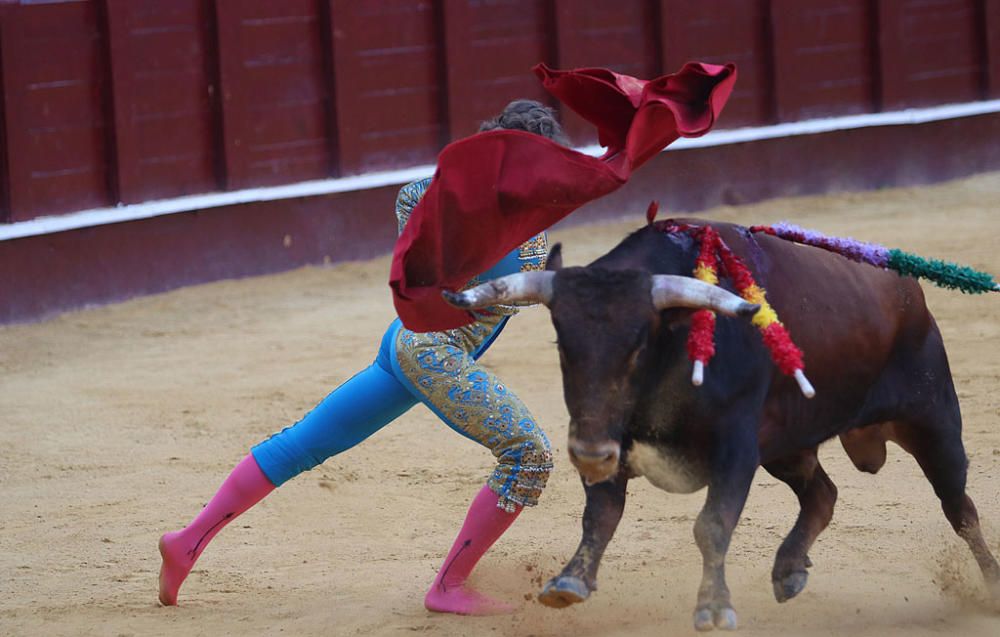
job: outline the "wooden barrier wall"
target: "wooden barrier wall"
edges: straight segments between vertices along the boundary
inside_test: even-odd
[[[431,163],[445,142],[467,135],[509,99],[521,96],[548,100],[528,69],[541,60],[559,68],[598,65],[645,77],[675,70],[687,59],[738,63],[741,77],[720,125],[736,127],[1000,97],[1000,2],[987,0],[213,0],[69,0],[61,2],[3,2],[0,6],[0,222],[16,222],[42,216],[197,193],[286,183]],[[566,113],[567,128],[578,144],[591,141],[586,124]]]

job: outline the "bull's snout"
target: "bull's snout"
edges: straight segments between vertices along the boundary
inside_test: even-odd
[[[613,441],[595,442],[585,442],[570,437],[568,448],[570,459],[587,484],[590,485],[613,478],[617,472],[620,455],[620,444]]]

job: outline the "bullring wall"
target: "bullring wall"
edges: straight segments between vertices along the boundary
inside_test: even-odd
[[[82,304],[106,302],[217,278],[249,275],[384,253],[393,242],[392,199],[401,182],[429,172],[438,150],[449,141],[468,134],[511,97],[548,99],[528,69],[539,60],[557,67],[602,66],[645,78],[674,70],[688,59],[738,63],[741,78],[719,124],[724,131],[662,155],[621,192],[578,213],[576,221],[642,209],[653,196],[674,212],[787,194],[929,182],[1000,167],[1000,3],[992,0],[452,0],[78,0],[0,3],[0,322],[31,320]],[[565,112],[566,127],[579,146],[595,142],[584,122]]]

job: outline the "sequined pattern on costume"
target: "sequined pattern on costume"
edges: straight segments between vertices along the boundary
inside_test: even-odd
[[[548,248],[546,233],[541,233],[522,244],[519,249],[519,258],[523,261],[529,261],[535,259],[543,259],[547,258]]]
[[[398,234],[402,234],[404,228],[413,210],[431,183],[432,179],[430,177],[419,180],[407,184],[401,188],[398,194],[395,206],[395,211],[398,227]]]
[[[549,442],[522,401],[496,376],[478,364],[469,352],[475,351],[492,333],[503,317],[495,315],[467,326],[443,332],[415,333],[404,328],[400,329],[396,343],[397,361],[401,371],[449,425],[490,449],[499,462],[488,480],[489,487],[499,496],[498,507],[511,512],[518,506],[536,505],[553,467]]]
[[[520,272],[541,271],[545,269],[548,255],[548,248],[547,235],[543,232],[523,243],[517,248]],[[516,314],[520,308],[531,306],[535,303],[517,303],[515,304],[494,306],[493,310],[499,313],[510,316]]]

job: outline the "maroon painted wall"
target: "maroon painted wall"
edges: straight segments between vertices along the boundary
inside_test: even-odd
[[[439,16],[432,3],[403,0],[385,0],[378,2],[329,2],[328,28],[331,34],[327,54],[332,60],[332,83],[336,97],[336,116],[330,120],[340,147],[339,174],[354,174],[382,168],[431,163],[445,140],[444,88],[441,73],[444,47],[439,32]]]
[[[556,39],[552,0],[509,0],[494,2],[480,2],[473,0],[448,0],[437,4],[441,13],[441,29],[446,47],[441,61],[446,89],[445,102],[447,106],[447,138],[451,140],[463,137],[476,131],[480,122],[491,117],[510,99],[521,97],[552,102],[529,69],[540,61],[552,62],[555,58]]]
[[[617,0],[608,3],[553,0],[72,0],[35,4],[0,0],[0,222],[201,192],[277,184],[430,163],[445,143],[470,133],[505,102],[519,96],[549,100],[528,70],[538,60],[562,67],[598,65],[643,77],[673,71],[688,59],[738,63],[742,75],[720,125],[733,127],[1000,97],[1000,1],[971,0]],[[572,114],[564,114],[568,131],[578,144],[593,141],[592,130]]]
[[[675,69],[691,58],[718,64],[730,62],[737,63],[740,78],[726,107],[722,125],[731,127],[773,124],[776,120],[773,86],[773,53],[772,48],[770,3],[765,0],[747,0],[737,3],[730,0],[704,0],[697,2],[682,0],[660,0],[659,35],[662,51],[660,69]]]
[[[113,147],[108,84],[107,59],[100,7],[92,2],[67,3],[0,7],[0,59],[2,66],[8,196],[10,221],[19,221],[42,215],[115,204]]]
[[[881,51],[882,100],[886,109],[926,105],[940,102],[942,95],[955,102],[983,99],[987,92],[987,50],[984,42],[983,17],[986,5],[997,3],[984,0],[937,0],[933,3],[922,0],[883,0],[878,3],[880,28],[879,43]],[[1000,61],[994,58],[989,64],[1000,65]]]
[[[168,2],[135,2],[131,0],[107,0],[105,14],[110,78],[113,154],[118,202],[131,203],[216,190],[222,187],[215,133],[220,122],[214,97],[219,85],[211,7],[198,0],[172,0]]]
[[[332,85],[325,60],[327,49],[323,37],[325,20],[320,4],[314,0],[215,0],[215,11],[223,142],[220,152],[225,159],[225,186],[231,189],[285,183],[326,177],[333,172],[332,142],[328,112],[331,106]]]
[[[346,193],[240,205],[4,241],[0,245],[0,324],[37,320],[65,310],[169,290],[183,285],[281,271],[303,265],[370,257],[390,251],[396,234],[392,209],[396,186]],[[888,126],[663,153],[654,158],[622,189],[579,210],[562,223],[571,224],[631,214],[637,227],[644,223],[644,211],[650,199],[659,199],[664,215],[702,210],[715,205],[748,203],[773,197],[926,183],[1000,168],[1000,113],[908,126]]]
[[[311,0],[70,0],[40,3],[0,0],[0,224],[118,204],[348,175],[432,163],[443,144],[469,134],[510,99],[522,96],[551,102],[529,70],[539,60],[561,68],[595,65],[646,78],[675,70],[688,59],[739,64],[740,78],[720,123],[722,127],[758,126],[810,118],[1000,98],[1000,0]],[[390,213],[396,186],[344,193],[246,204],[0,241],[0,323],[33,320],[82,305],[115,301],[194,283],[384,253],[392,244],[395,226]],[[1000,113],[913,126],[872,128],[665,153],[653,159],[626,187],[572,215],[567,224],[635,211],[638,222],[649,199],[659,199],[670,213],[784,195],[926,183],[1000,167]],[[562,113],[568,131],[577,144],[593,142],[592,130],[571,113]]]

